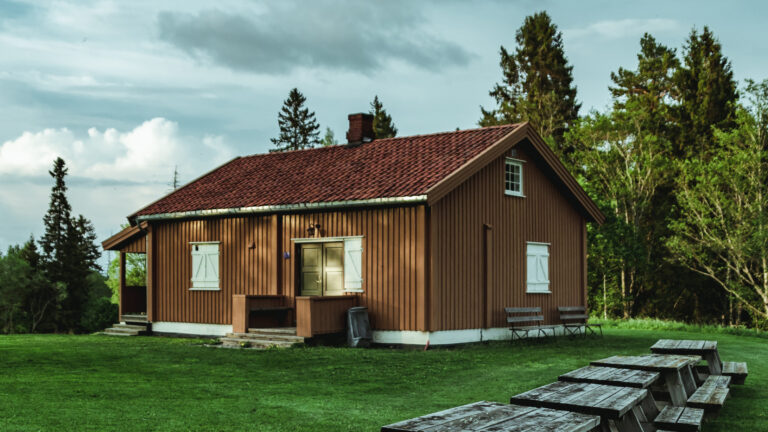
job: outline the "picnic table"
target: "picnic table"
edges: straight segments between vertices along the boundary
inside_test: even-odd
[[[641,356],[615,356],[591,362],[592,366],[599,366],[660,372],[664,378],[665,384],[673,405],[681,407],[686,405],[687,400],[697,389],[693,374],[692,366],[700,362],[702,357],[695,355],[691,356],[650,354]]]
[[[595,366],[587,366],[558,376],[558,380],[562,381],[579,382],[610,385],[639,388],[644,389],[649,387],[657,381],[662,375],[658,372],[609,367]]]
[[[511,397],[510,403],[520,405],[569,411],[580,413],[600,416],[602,430],[608,430],[608,423],[612,421],[619,432],[641,432],[645,430],[640,422],[649,421],[642,410],[641,403],[648,398],[650,392],[646,389],[612,386],[600,384],[578,383],[558,381]]]
[[[719,356],[717,348],[717,341],[695,340],[681,340],[659,339],[651,348],[651,352],[658,354],[700,355],[707,363],[710,375],[722,375],[722,362]]]
[[[503,404],[494,402],[481,401],[381,427],[381,432],[408,432],[423,431],[436,432],[440,431],[527,432],[537,431],[546,432],[586,432],[592,430],[600,424],[600,417],[572,412],[525,406]]]

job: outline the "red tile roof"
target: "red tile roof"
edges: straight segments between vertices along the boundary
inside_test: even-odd
[[[328,202],[423,195],[431,187],[487,148],[517,128],[519,124],[379,140],[353,147],[343,145],[288,152],[262,154],[238,158],[188,184],[137,212],[132,216],[231,208]]]

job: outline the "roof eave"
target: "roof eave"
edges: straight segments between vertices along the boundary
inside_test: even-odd
[[[146,223],[139,223],[139,224],[127,227],[102,242],[102,246],[104,250],[120,250],[123,245],[137,237],[145,235],[145,232],[147,225]]]
[[[258,206],[232,208],[200,210],[151,214],[134,216],[138,222],[144,222],[156,220],[184,219],[252,214],[277,213],[299,211],[307,211],[344,208],[382,206],[423,203],[427,203],[427,195],[415,195],[413,196],[390,197],[356,200],[351,200],[324,202]]]

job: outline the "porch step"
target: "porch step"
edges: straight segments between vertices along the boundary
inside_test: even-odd
[[[223,347],[234,348],[267,348],[276,347],[287,348],[296,344],[297,342],[290,341],[270,340],[249,338],[229,337],[223,337],[219,339],[221,342]]]
[[[140,335],[147,334],[148,330],[148,325],[130,324],[123,322],[120,323],[114,324],[111,328],[105,329],[102,333],[107,335],[120,336],[136,336]]]
[[[297,332],[296,327],[278,327],[274,328],[249,328],[247,333],[262,334],[290,335],[295,336]]]
[[[283,328],[250,328],[247,333],[229,333],[224,337],[219,339],[224,347],[239,348],[258,348],[281,347],[288,347],[305,342],[304,338],[296,335],[296,328],[292,327],[287,327]]]
[[[253,340],[261,340],[283,342],[300,343],[304,343],[304,338],[295,335],[283,335],[267,333],[228,333],[225,337],[232,338],[244,339]]]
[[[147,320],[147,316],[142,314],[125,314],[121,316],[121,322],[127,323],[131,323],[144,324],[148,322]]]

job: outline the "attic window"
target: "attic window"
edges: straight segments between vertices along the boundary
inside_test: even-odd
[[[505,193],[506,195],[523,197],[523,161],[511,158],[506,158],[505,163]]]

